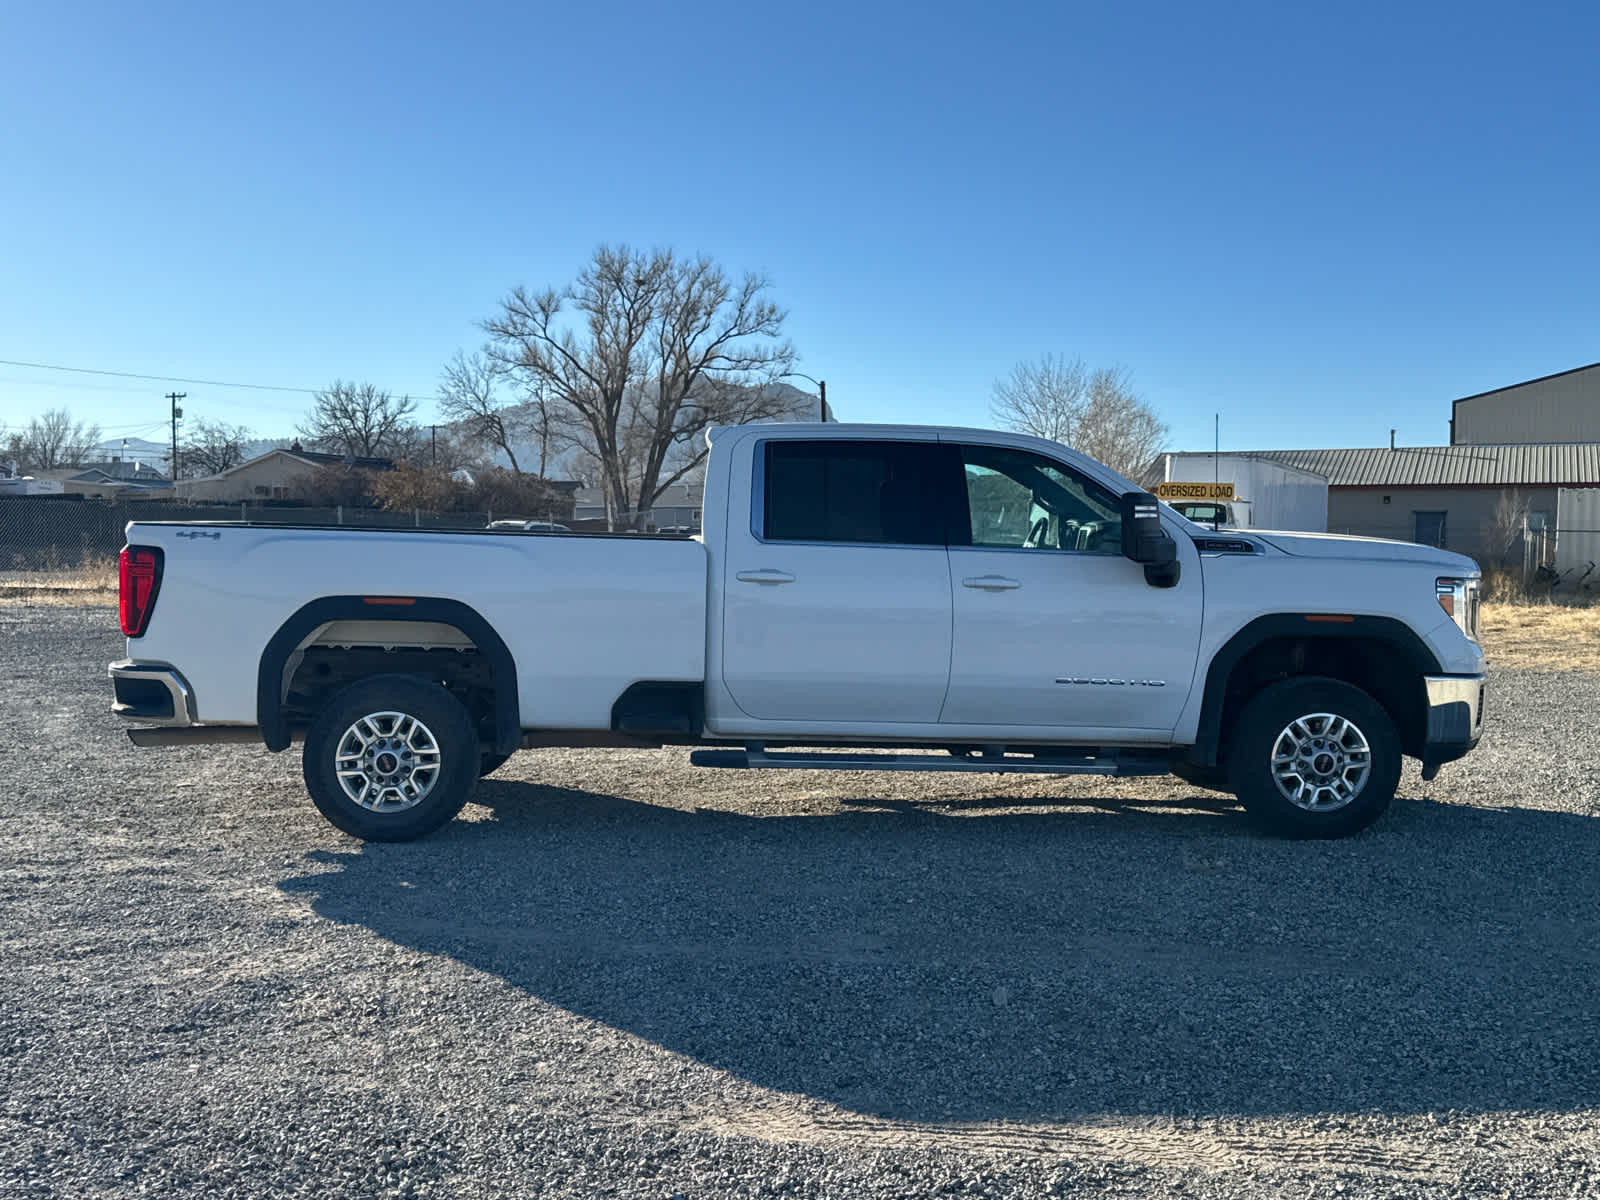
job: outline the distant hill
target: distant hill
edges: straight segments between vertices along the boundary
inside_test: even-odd
[[[93,449],[91,456],[92,461],[110,461],[117,460],[137,462],[160,471],[165,469],[170,447],[168,443],[155,442],[140,438],[110,438],[98,443]]]

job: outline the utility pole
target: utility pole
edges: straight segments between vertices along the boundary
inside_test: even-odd
[[[171,404],[171,451],[170,478],[175,484],[178,478],[179,468],[177,433],[177,423],[183,414],[178,402],[186,397],[186,393],[173,392],[165,395]]]
[[[437,425],[430,425],[431,447],[431,462],[433,466],[437,467]]]

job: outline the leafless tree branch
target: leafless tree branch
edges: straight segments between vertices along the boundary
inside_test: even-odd
[[[1006,378],[996,382],[990,409],[997,421],[1008,428],[1072,446],[1136,481],[1146,474],[1170,429],[1132,389],[1128,372],[1122,367],[1089,370],[1081,359],[1068,361],[1048,354],[1036,362],[1019,363]]]
[[[42,470],[50,470],[80,464],[86,460],[100,439],[101,431],[97,424],[74,421],[69,410],[60,408],[47,411],[42,416],[33,418],[15,439],[12,447],[21,467]]]
[[[408,397],[395,398],[371,384],[338,381],[315,397],[315,406],[299,430],[301,435],[328,452],[367,457],[399,453],[413,437],[407,419],[416,409],[416,403]]]

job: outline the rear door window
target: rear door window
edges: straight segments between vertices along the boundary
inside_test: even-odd
[[[926,546],[946,545],[946,509],[939,484],[941,462],[948,460],[938,444],[876,440],[828,440],[771,440],[765,446],[761,537],[768,541],[823,542]]]

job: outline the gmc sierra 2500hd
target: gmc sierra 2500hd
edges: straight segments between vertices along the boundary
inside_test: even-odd
[[[700,539],[515,532],[378,531],[223,523],[130,523],[120,564],[120,613],[128,657],[110,666],[117,712],[139,746],[250,739],[278,752],[303,737],[303,776],[314,803],[335,826],[366,840],[407,840],[429,833],[458,813],[479,778],[521,747],[697,745],[691,760],[706,766],[1176,775],[1235,795],[1262,826],[1290,836],[1341,836],[1370,824],[1392,800],[1404,754],[1420,759],[1425,779],[1479,742],[1484,690],[1484,660],[1476,639],[1479,573],[1471,559],[1420,545],[1299,533],[1219,533],[1189,522],[1108,468],[1057,444],[1008,433],[912,427],[765,424],[712,430]]]

